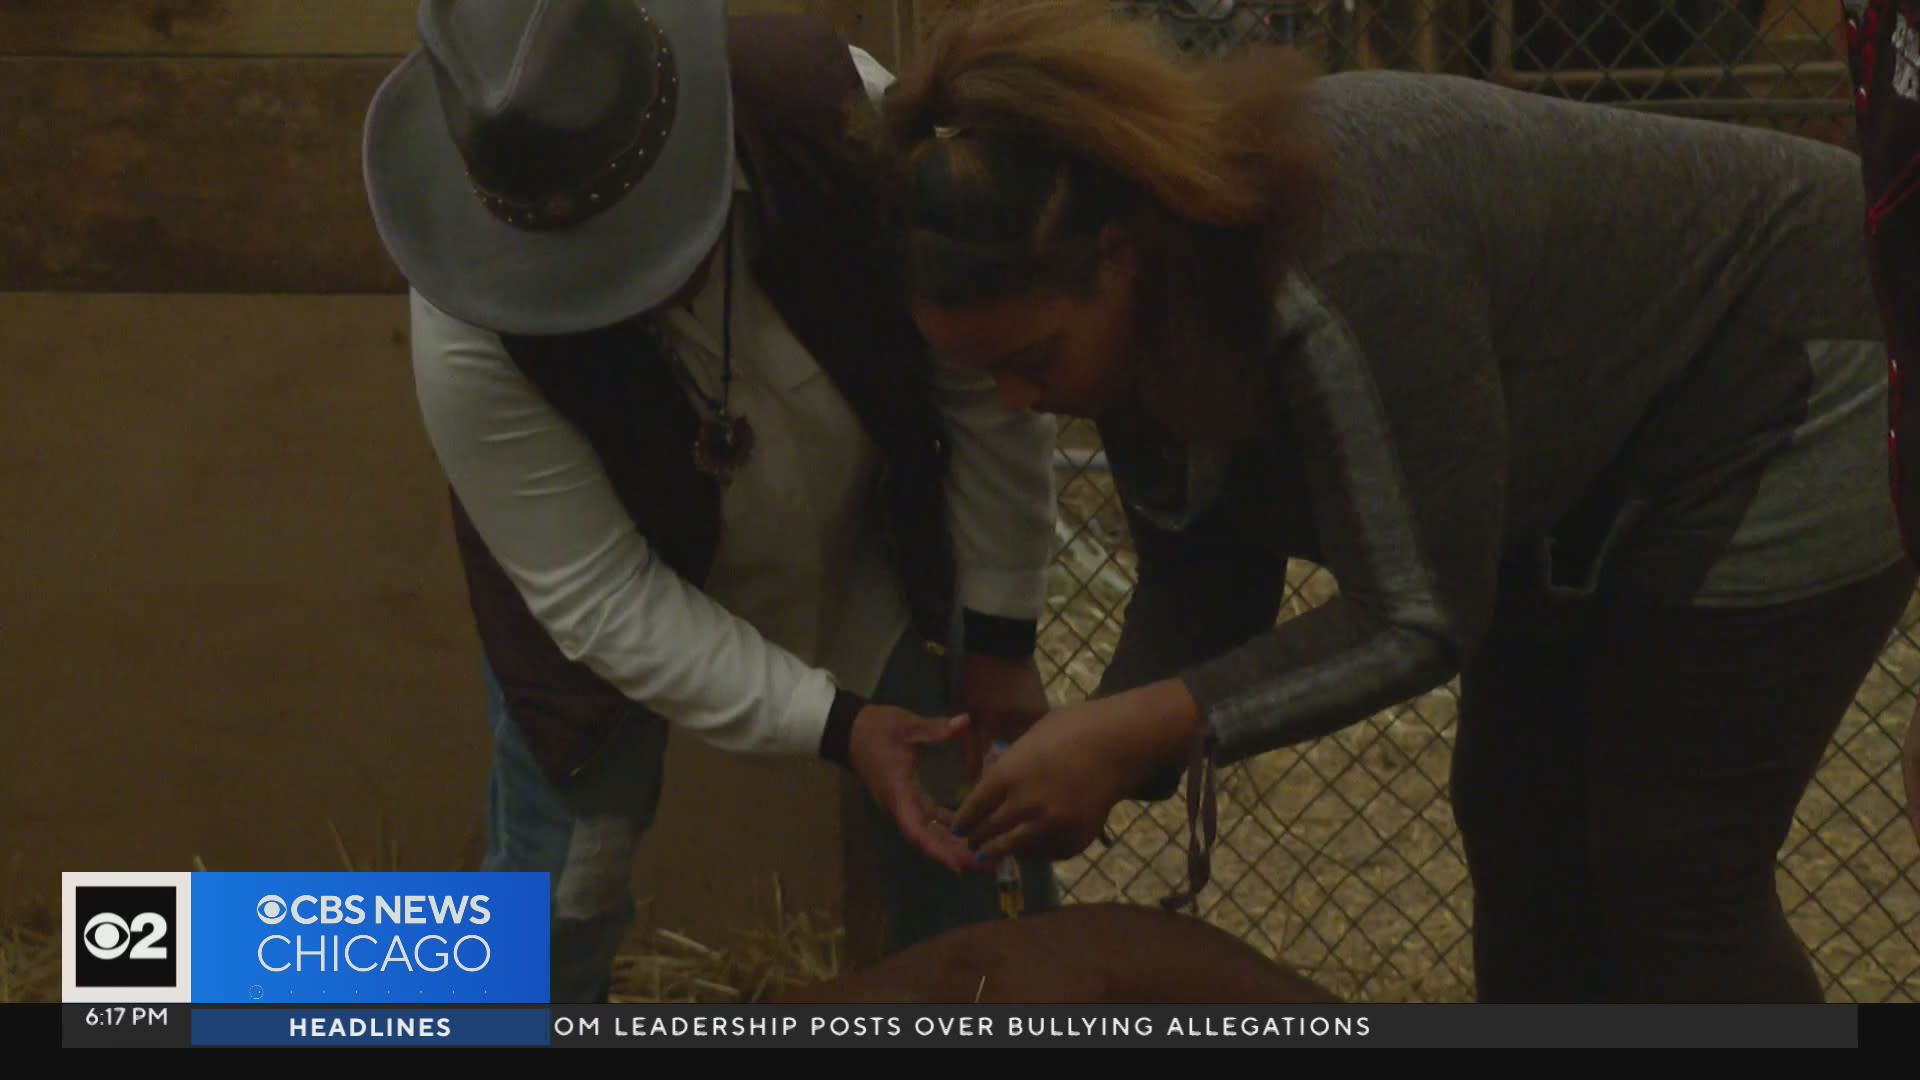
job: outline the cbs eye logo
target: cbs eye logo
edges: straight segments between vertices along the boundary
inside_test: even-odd
[[[168,951],[157,942],[167,934],[167,920],[155,912],[143,912],[136,916],[131,927],[115,912],[102,912],[91,918],[81,934],[84,947],[100,960],[114,960],[126,955],[133,959],[165,959]]]
[[[78,987],[171,987],[177,985],[177,966],[173,931],[177,921],[177,894],[171,886],[84,886],[75,888],[75,923],[79,939],[75,953],[75,982]]]

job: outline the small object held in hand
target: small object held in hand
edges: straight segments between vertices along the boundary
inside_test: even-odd
[[[1031,710],[1007,709],[981,713],[974,716],[974,725],[979,741],[971,742],[968,753],[968,775],[977,778],[994,758],[1005,752],[1011,742],[1021,737],[1042,718],[1042,714]],[[981,742],[991,740],[985,749],[981,749]]]
[[[1018,918],[1024,909],[1024,893],[1022,876],[1017,860],[1010,856],[1001,858],[995,872],[999,906],[1008,919]],[[986,755],[985,764],[989,765],[1008,749],[1005,741],[995,741]]]
[[[1010,856],[1002,858],[996,872],[996,878],[999,906],[1008,919],[1018,918],[1024,909],[1024,893],[1021,873],[1017,860]]]

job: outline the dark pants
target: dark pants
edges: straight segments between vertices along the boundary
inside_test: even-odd
[[[1775,892],[1776,863],[1796,808],[1845,712],[1913,592],[1914,571],[1901,565],[1859,584],[1785,606],[1747,610],[1652,609],[1599,600],[1554,601],[1511,589],[1484,650],[1463,674],[1452,796],[1474,886],[1474,962],[1481,1001],[1821,1002],[1823,990]]]

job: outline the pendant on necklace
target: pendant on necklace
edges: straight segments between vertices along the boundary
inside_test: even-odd
[[[696,464],[702,471],[723,481],[730,480],[748,460],[754,448],[755,434],[746,418],[738,417],[726,422],[720,419],[706,419],[701,422],[693,451]]]

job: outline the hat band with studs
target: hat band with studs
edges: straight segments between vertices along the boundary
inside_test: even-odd
[[[550,230],[578,225],[613,206],[644,177],[658,157],[672,128],[677,102],[677,73],[672,52],[664,35],[656,35],[656,95],[645,111],[636,138],[586,182],[568,191],[553,193],[532,201],[520,200],[489,190],[468,175],[476,195],[489,212],[504,223],[521,229]]]

